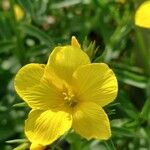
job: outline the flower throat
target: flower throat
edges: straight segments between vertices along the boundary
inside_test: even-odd
[[[63,94],[63,98],[65,102],[65,104],[69,106],[69,107],[73,107],[77,105],[77,101],[75,96],[70,88],[65,88],[65,89],[62,94]]]

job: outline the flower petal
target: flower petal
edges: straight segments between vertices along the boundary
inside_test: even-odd
[[[28,103],[31,108],[38,109],[50,109],[54,108],[59,110],[63,108],[64,106],[63,95],[61,89],[59,89],[54,85],[53,85],[51,81],[46,79],[43,79],[39,85],[31,89],[30,90],[30,91],[24,93],[24,95],[23,99]]]
[[[58,107],[60,110],[60,108],[63,104],[63,100],[60,89],[57,88],[50,80],[42,78],[44,71],[43,65],[35,64],[30,64],[20,69],[16,76],[15,81],[15,88],[17,92],[21,97],[24,101],[26,101],[31,108],[38,109],[47,109],[54,108]]]
[[[67,131],[69,130],[72,124],[72,119],[70,115],[66,112],[62,111],[53,111],[49,110],[45,111],[38,110],[35,110],[31,111],[28,118],[25,123],[25,133],[29,140],[33,143],[37,143],[44,146],[50,144],[56,140]]]
[[[75,71],[73,75],[73,84],[76,88],[77,96],[80,99],[84,101],[89,101],[94,102],[102,106],[102,107],[106,105],[114,100],[117,94],[118,89],[117,82],[116,78],[113,72],[106,64],[102,63],[92,63],[94,64],[90,64],[82,66]]]
[[[24,91],[30,91],[30,89],[37,85],[39,85],[41,79],[44,73],[44,71],[45,65],[41,64],[30,64],[26,65],[19,70],[15,78],[14,85],[17,92],[22,98],[23,96]]]
[[[78,134],[79,132],[79,134],[87,139],[95,138],[98,139],[107,139],[111,136],[110,125],[108,118],[106,114],[102,108],[96,104],[91,102],[85,102],[87,103],[82,103],[75,107],[73,114],[73,127]]]
[[[75,36],[72,36],[71,41],[71,45],[79,48],[81,47],[78,41]]]
[[[46,69],[46,75],[49,71],[52,72],[53,72],[60,78],[67,81],[70,81],[71,78],[73,73],[79,66],[84,65],[90,63],[90,60],[86,53],[85,53],[79,48],[75,46],[65,46],[61,47],[56,47],[51,54],[48,61]]]
[[[144,4],[143,2],[141,6],[140,4],[140,6],[137,10],[135,16],[135,24],[142,27],[150,28],[150,1],[145,1]]]

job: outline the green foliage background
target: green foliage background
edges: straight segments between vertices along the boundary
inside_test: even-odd
[[[140,0],[125,0],[123,4],[120,0],[36,0],[0,0],[0,150],[11,150],[21,144],[21,147],[16,148],[15,150],[22,150],[29,145],[24,141],[25,136],[23,130],[24,121],[30,109],[23,104],[15,105],[16,104],[22,102],[15,92],[13,85],[13,80],[15,75],[21,66],[32,62],[39,63],[46,63],[49,55],[55,46],[64,45],[70,42],[70,36],[75,35],[83,45],[83,49],[89,54],[93,62],[106,62],[115,71],[119,84],[119,89],[118,96],[114,103],[108,105],[105,109],[108,114],[111,121],[112,133],[112,138],[107,141],[99,141],[95,140],[87,141],[76,134],[72,132],[66,135],[55,143],[50,146],[51,149],[56,150],[141,150],[150,150],[150,41],[150,30],[148,29],[140,28],[134,25],[134,16],[136,8],[144,1]],[[16,3],[20,5],[26,14],[23,19],[16,22],[13,7]],[[93,42],[89,46],[89,41],[95,41],[95,45]],[[15,139],[21,139],[23,140],[9,141]],[[11,5],[6,6],[7,2]]]

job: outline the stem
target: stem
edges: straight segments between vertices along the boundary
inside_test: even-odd
[[[25,55],[24,51],[25,53],[25,47],[24,49],[23,41],[21,37],[21,33],[18,27],[19,24],[17,23],[19,23],[16,19],[14,9],[15,2],[14,0],[10,0],[10,6],[12,21],[12,25],[15,33],[16,39],[16,49],[15,54],[19,60],[20,64],[23,65],[24,65],[26,61],[25,57],[24,53]]]
[[[137,42],[139,46],[139,50],[140,50],[143,60],[145,68],[148,74],[150,74],[149,67],[150,69],[149,63],[148,59],[149,61],[149,55],[144,41],[143,36],[141,32],[137,27],[136,29],[136,36]]]

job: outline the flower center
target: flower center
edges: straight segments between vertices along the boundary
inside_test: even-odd
[[[69,91],[66,91],[62,93],[64,97],[65,104],[66,104],[70,107],[74,107],[77,103],[77,101],[74,94],[73,94],[71,90],[67,90]]]

